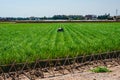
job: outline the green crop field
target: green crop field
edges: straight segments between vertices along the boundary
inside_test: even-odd
[[[47,59],[47,58],[51,59],[61,58],[65,58],[66,56],[73,57],[77,55],[80,56],[84,54],[88,55],[93,54],[95,54],[105,52],[115,51],[120,50],[120,23],[0,23],[0,64],[7,64],[11,63],[16,60],[16,62],[23,62],[27,60],[30,61],[28,62],[34,61],[39,58],[40,59]],[[57,29],[60,27],[64,28],[64,32],[57,32]]]

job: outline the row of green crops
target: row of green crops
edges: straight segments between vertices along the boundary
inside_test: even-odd
[[[115,51],[116,50],[120,50],[120,23],[46,23],[48,24],[43,23],[39,24],[40,23],[0,23],[0,64],[8,64],[14,62],[12,61],[21,62],[25,62],[27,59],[29,62],[34,61],[39,58],[40,59],[48,59],[64,58],[67,56],[71,57],[78,56],[85,54],[87,55],[105,52]],[[63,27],[64,28],[64,32],[57,32],[57,30],[59,27]]]

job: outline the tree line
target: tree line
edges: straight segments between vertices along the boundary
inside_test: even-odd
[[[19,20],[17,21],[24,20],[114,20],[114,16],[110,16],[110,14],[106,14],[102,15],[98,15],[100,16],[92,15],[88,15],[82,16],[84,15],[55,15],[51,17],[45,17],[47,16],[41,17],[33,17],[35,16],[29,17],[24,17],[26,18],[22,17],[0,17],[0,21],[14,21]]]

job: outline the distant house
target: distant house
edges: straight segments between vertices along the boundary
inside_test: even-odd
[[[95,15],[85,15],[85,19],[88,20],[96,20],[97,18],[97,16]]]
[[[120,15],[116,17],[119,19],[120,21]]]
[[[116,16],[114,16],[114,20],[120,21],[120,15]]]

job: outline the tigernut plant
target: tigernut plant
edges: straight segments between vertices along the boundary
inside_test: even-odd
[[[42,59],[40,60],[49,59],[64,58],[67,56],[72,58],[73,57],[77,55],[77,56],[94,54],[98,54],[103,52],[107,52],[120,50],[120,23],[112,23],[108,22],[110,23],[0,23],[0,64],[9,64],[13,62],[14,60],[19,63],[27,61],[26,60],[26,59],[30,62],[34,61],[37,59]],[[64,31],[60,32],[57,31],[59,27],[64,29]]]

